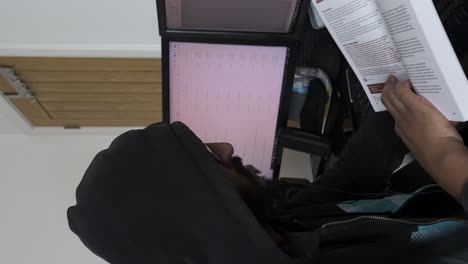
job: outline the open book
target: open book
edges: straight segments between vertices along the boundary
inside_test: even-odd
[[[313,0],[314,4],[317,8],[322,19],[356,74],[365,90],[375,111],[384,111],[385,108],[381,101],[381,94],[389,74],[394,74],[401,80],[411,80],[416,93],[426,98],[436,106],[447,118],[453,121],[468,121],[468,81],[444,29],[434,5],[431,0]]]

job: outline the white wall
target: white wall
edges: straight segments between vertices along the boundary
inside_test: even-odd
[[[157,24],[156,0],[43,0],[39,1],[29,0],[1,0],[0,5],[0,56],[91,56],[114,57],[160,57],[160,41]]]
[[[3,134],[15,134],[19,132],[21,132],[17,126],[7,117],[8,116],[0,112],[0,135]],[[0,105],[2,102],[1,97],[0,99]],[[17,115],[17,113],[14,114]]]
[[[77,237],[69,230],[66,217],[66,209],[75,203],[74,192],[85,170],[96,153],[108,146],[113,138],[126,129],[84,129],[80,131],[65,131],[59,128],[53,129],[34,129],[0,97],[0,264],[65,264],[104,263],[83,246]],[[160,57],[160,40],[158,30],[155,0],[1,0],[0,5],[0,56],[126,57]]]
[[[3,97],[0,92],[0,136],[3,134],[20,134],[24,133],[28,131],[32,131],[32,127],[29,122],[30,121],[26,121],[26,120],[20,112],[15,110],[10,103],[8,103],[7,99]],[[0,146],[0,152],[1,150],[1,144]]]
[[[67,224],[66,213],[67,208],[75,203],[74,192],[85,171],[93,157],[101,150],[106,148],[115,136],[44,136],[2,135],[0,139],[0,263],[11,264],[67,264],[104,263],[83,246],[79,240],[69,229]]]

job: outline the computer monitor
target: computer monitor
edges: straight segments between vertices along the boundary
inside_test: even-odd
[[[275,156],[275,144],[279,118],[281,113],[285,90],[286,78],[287,73],[290,47],[284,46],[277,46],[225,44],[166,41],[168,53],[168,82],[163,87],[165,95],[165,115],[169,122],[181,121],[190,127],[205,143],[214,142],[227,142],[233,144],[236,155],[243,158],[244,164],[251,164],[260,170],[262,175],[271,179],[274,173],[272,162]]]
[[[160,35],[164,37],[191,37],[196,38],[199,36],[215,36],[220,40],[260,40],[265,42],[281,40],[284,41],[298,41],[302,28],[306,20],[307,10],[310,2],[303,0],[193,0],[156,0]]]
[[[187,30],[229,31],[246,32],[291,33],[298,12],[299,4],[303,1],[295,0],[234,0],[164,0],[166,11],[166,21],[168,29]]]

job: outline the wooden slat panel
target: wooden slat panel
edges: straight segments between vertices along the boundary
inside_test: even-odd
[[[161,93],[161,83],[68,83],[28,83],[28,85],[33,92],[36,93],[44,92],[51,93]]]
[[[149,103],[141,102],[136,103],[134,102],[125,102],[113,103],[95,102],[96,103],[89,102],[77,103],[71,102],[67,103],[61,102],[43,102],[42,105],[47,111],[162,111],[161,104],[156,102]]]
[[[117,83],[121,82],[128,83],[161,83],[161,72],[97,72],[77,72],[55,71],[17,71],[20,76],[21,76],[22,80],[28,83],[41,82],[81,82],[90,83],[88,82],[97,83]]]
[[[33,99],[29,99],[18,98],[14,99],[11,99],[11,101],[24,115],[30,119],[44,119],[46,120],[51,118],[41,105],[40,103]]]
[[[35,126],[52,126],[57,127],[70,126],[91,127],[120,126],[146,126],[162,120],[161,59],[120,59],[98,58],[38,58],[16,57],[0,57],[0,66],[13,66],[35,95],[38,102],[30,99],[14,99],[14,103]],[[10,89],[8,93],[15,92]]]
[[[155,104],[160,105],[162,101],[162,94],[138,94],[134,93],[130,94],[111,94],[101,93],[97,94],[75,93],[39,93],[35,96],[41,103],[52,102],[151,102]]]
[[[160,71],[161,67],[161,59],[143,59],[111,58],[50,58],[28,57],[0,57],[0,65],[12,67],[22,71],[28,70],[29,71]]]
[[[1,76],[0,77],[0,92],[3,92],[5,94],[16,94],[16,92],[5,79]]]
[[[49,111],[49,114],[55,119],[90,119],[88,120],[97,119],[145,119],[149,120],[150,119],[161,119],[162,115],[161,112],[140,112],[118,111]]]
[[[82,119],[75,120],[71,119],[38,119],[32,118],[30,120],[34,126],[39,127],[144,127],[150,125],[154,123],[161,122],[161,119],[152,119],[148,120],[142,119],[128,119],[130,120],[122,119],[114,119],[102,120],[96,119],[92,120]]]

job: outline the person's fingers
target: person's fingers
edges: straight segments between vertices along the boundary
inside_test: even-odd
[[[401,114],[400,112],[404,110],[404,107],[395,95],[395,92],[397,83],[397,79],[394,75],[390,75],[387,81],[383,91],[382,98],[382,102],[386,107],[389,112],[394,118],[394,119],[398,119]]]
[[[391,74],[390,74],[386,82],[386,88],[388,87],[392,88],[395,87],[398,81],[397,77],[395,75]]]
[[[422,96],[418,95],[414,92],[413,87],[410,81],[405,81],[397,90],[397,95],[408,111],[430,111],[435,115],[444,116],[440,112],[432,103]]]
[[[382,94],[382,101],[387,108],[391,103],[391,99],[390,94],[394,88],[397,82],[397,80],[395,76],[394,75],[390,75],[384,87]]]
[[[397,110],[396,109],[393,105],[390,99],[389,98],[388,93],[384,93],[382,97],[382,102],[390,114],[395,119],[397,118],[398,114]]]
[[[396,124],[395,127],[395,131],[397,135],[401,138],[402,136],[402,132],[399,126]]]
[[[401,99],[396,92],[396,90],[399,88],[397,87],[394,88],[388,92],[388,98],[391,103],[395,109],[400,114],[406,111],[407,110],[405,104],[401,102],[403,101]]]
[[[412,85],[410,81],[405,81],[399,85],[395,91],[395,95],[399,100],[404,107],[409,107],[414,106],[415,100],[417,100],[418,95],[415,94],[412,89]]]
[[[430,114],[433,118],[434,119],[443,120],[448,122],[447,118],[428,100],[425,98],[421,96],[411,93],[412,94],[408,94],[406,99],[405,104],[407,104],[410,111],[423,112],[430,113]]]
[[[417,104],[422,105],[430,109],[432,110],[430,111],[435,111],[442,115],[438,109],[428,100],[425,98],[421,96],[417,95],[416,97],[413,97],[413,100],[415,100]]]

